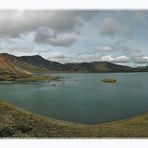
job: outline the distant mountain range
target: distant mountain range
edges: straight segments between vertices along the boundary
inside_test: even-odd
[[[71,63],[63,64],[56,62],[47,60],[38,55],[30,56],[23,56],[19,57],[5,53],[0,53],[0,73],[10,73],[19,74],[17,73],[30,74],[36,72],[85,72],[96,73],[115,72],[148,72],[148,66],[134,68],[126,66],[114,64],[109,62],[97,61],[92,62],[76,63]]]

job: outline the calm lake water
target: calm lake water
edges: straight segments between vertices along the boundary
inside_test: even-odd
[[[122,119],[148,111],[148,73],[121,73],[99,74],[69,74],[59,73],[57,74],[50,74],[50,75],[63,77],[64,81],[54,82],[36,82],[20,84],[21,83],[14,83],[0,84],[0,98],[8,101],[13,103],[22,108],[38,114],[43,115],[57,119],[91,124]],[[117,79],[117,83],[111,84],[102,82],[101,80],[108,77],[112,77]],[[56,84],[56,86],[52,86],[52,84]]]

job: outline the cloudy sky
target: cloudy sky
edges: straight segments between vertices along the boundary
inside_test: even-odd
[[[47,59],[63,63],[72,62],[80,62],[103,61],[107,61],[119,64],[129,65],[131,66],[148,65],[148,11],[46,11],[12,10],[0,10],[0,53],[5,52],[19,56],[26,55],[40,55]]]

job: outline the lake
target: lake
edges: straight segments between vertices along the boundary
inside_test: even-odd
[[[63,81],[43,82],[17,83],[4,83],[0,84],[0,97],[2,100],[6,100],[13,103],[22,108],[35,113],[57,119],[76,122],[82,123],[93,124],[123,119],[139,114],[143,113],[148,111],[148,73],[117,73],[95,74],[90,73],[86,74],[78,73],[80,74],[70,73],[57,73],[55,74],[51,74],[49,75],[62,77]],[[118,83],[105,83],[101,81],[102,79],[112,77],[116,79]],[[53,86],[54,83],[57,86]]]

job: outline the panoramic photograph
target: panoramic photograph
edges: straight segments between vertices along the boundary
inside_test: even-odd
[[[136,138],[148,137],[148,11],[132,10],[59,10],[0,10],[0,138],[127,138],[131,137]]]

